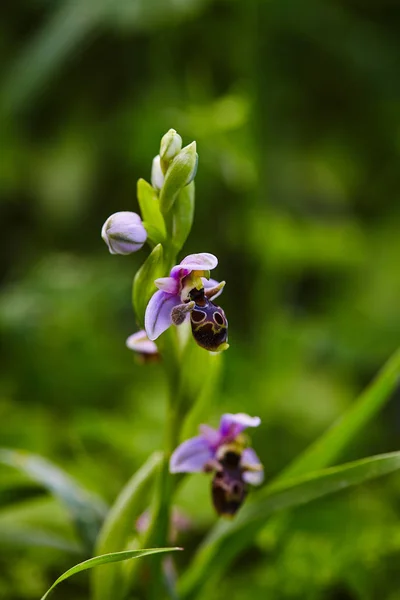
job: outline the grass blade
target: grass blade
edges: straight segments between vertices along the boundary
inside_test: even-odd
[[[106,513],[106,506],[101,499],[85,490],[60,468],[40,456],[23,451],[13,449],[4,448],[0,450],[0,463],[17,469],[44,487],[55,497],[61,501],[68,510],[79,534],[87,549],[91,551]]]
[[[131,536],[135,521],[145,506],[146,497],[152,479],[162,460],[162,453],[155,453],[146,462],[131,478],[121,492],[109,512],[100,532],[96,547],[96,554],[106,554],[126,547],[128,540]],[[92,576],[93,596],[95,600],[107,600],[111,597],[115,600],[124,593],[123,576],[120,569],[120,565],[114,565],[105,569],[94,571]]]
[[[253,542],[255,537],[271,515],[279,511],[301,505],[330,494],[352,487],[400,469],[400,451],[388,454],[371,457],[313,473],[296,479],[283,481],[272,488],[265,488],[259,495],[256,501],[245,506],[233,522],[219,522],[200,548],[191,567],[182,580],[180,589],[183,599],[188,600],[202,594],[202,587],[220,575],[236,555]]]
[[[138,558],[149,555],[180,550],[182,548],[173,547],[171,548],[161,548],[138,550],[131,550],[120,552],[111,553],[95,557],[80,563],[63,573],[53,584],[46,593],[42,596],[41,600],[45,600],[58,584],[72,576],[83,571],[99,566],[110,563],[124,561],[129,559]]]
[[[400,382],[400,350],[398,350],[387,362],[372,382],[362,393],[355,402],[338,421],[291,463],[276,479],[276,483],[332,464],[348,444],[379,411],[389,399],[391,394]]]

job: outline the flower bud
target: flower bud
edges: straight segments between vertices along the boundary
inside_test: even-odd
[[[140,217],[136,213],[128,211],[122,211],[114,214],[109,217],[104,224],[102,230],[101,235],[108,247],[111,254],[117,254],[126,255],[140,250],[147,238],[147,233],[143,225]]]
[[[173,159],[180,151],[182,147],[182,138],[174,129],[170,129],[163,137],[161,140],[160,151],[160,157],[162,161],[169,161]]]
[[[163,214],[167,214],[172,207],[179,192],[194,179],[197,171],[198,156],[196,150],[196,142],[193,142],[182,149],[171,162],[166,173],[164,184],[161,191],[160,198],[160,206]]]
[[[161,166],[160,154],[154,157],[152,164],[151,179],[152,185],[154,189],[159,190],[161,189],[164,183],[164,175]]]

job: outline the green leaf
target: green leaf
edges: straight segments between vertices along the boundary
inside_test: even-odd
[[[150,487],[151,480],[162,460],[162,453],[154,453],[146,462],[131,478],[121,492],[110,510],[100,532],[96,548],[96,554],[104,554],[116,551],[127,546],[128,539],[132,537],[134,523],[146,506],[146,500]],[[123,575],[119,565],[114,565],[104,569],[94,571],[92,576],[93,596],[95,600],[116,600],[124,595]]]
[[[387,362],[370,385],[363,392],[356,401],[335,424],[311,445],[280,474],[275,481],[278,483],[283,480],[325,467],[333,462],[345,448],[348,444],[379,411],[389,399],[398,384],[400,376],[400,350],[398,350]]]
[[[160,194],[160,206],[162,214],[165,215],[171,210],[180,191],[191,182],[196,173],[198,157],[196,151],[196,143],[193,142],[182,149],[171,162],[168,168]]]
[[[54,533],[37,528],[24,525],[9,524],[0,524],[0,543],[3,548],[11,547],[13,548],[36,547],[42,547],[51,548],[74,554],[83,554],[83,548],[77,543]]]
[[[92,549],[102,522],[106,513],[106,505],[100,498],[82,488],[78,483],[58,467],[41,457],[24,451],[4,448],[0,450],[0,463],[17,469],[47,489],[50,493],[61,501],[66,506],[83,541],[88,550]]]
[[[143,221],[149,238],[156,244],[165,242],[167,236],[165,222],[160,210],[158,194],[150,184],[143,179],[139,179],[137,183],[137,192],[138,200],[141,211]]]
[[[173,206],[172,219],[172,243],[177,254],[182,249],[191,230],[193,221],[195,205],[195,186],[193,181],[188,186],[184,187],[179,193]]]
[[[154,280],[163,275],[163,248],[161,244],[158,244],[152,251],[134,277],[132,294],[133,298],[133,305],[137,319],[142,328],[144,324],[144,318],[146,307],[150,298],[156,289],[154,282]]]
[[[271,515],[279,511],[301,505],[316,499],[360,484],[400,469],[400,451],[388,454],[371,457],[310,474],[297,479],[285,481],[271,488],[267,487],[259,493],[256,500],[245,505],[232,522],[219,522],[216,528],[209,534],[199,550],[190,568],[183,577],[180,590],[182,599],[192,599],[198,595],[202,597],[202,587],[209,581],[214,581],[224,570],[234,557],[253,542],[260,529]]]
[[[180,550],[182,548],[174,547],[169,548],[161,548],[137,550],[131,550],[111,553],[95,557],[80,563],[76,565],[62,574],[42,597],[41,600],[45,600],[56,586],[60,583],[73,575],[88,569],[110,563],[124,561],[129,559],[138,558],[149,555]]]

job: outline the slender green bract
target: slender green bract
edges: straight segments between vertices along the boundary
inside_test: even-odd
[[[162,245],[158,244],[153,250],[134,277],[132,295],[134,308],[137,319],[142,327],[144,323],[144,317],[147,304],[150,298],[156,289],[154,282],[154,280],[163,275],[163,258],[164,254]]]
[[[278,511],[307,503],[313,500],[360,484],[400,469],[400,451],[364,459],[314,473],[295,479],[283,482],[272,489],[266,488],[259,495],[256,501],[246,504],[233,522],[220,522],[205,540],[192,565],[181,581],[180,596],[186,600],[202,596],[203,586],[208,582],[213,582],[217,576],[221,574],[233,558],[251,543],[270,515]]]
[[[19,470],[47,489],[50,493],[61,501],[68,510],[79,534],[87,549],[91,551],[107,510],[106,504],[100,498],[84,489],[80,484],[75,481],[61,469],[44,458],[28,452],[5,448],[1,448],[0,453],[0,463],[10,466]]]
[[[169,548],[161,548],[137,550],[133,550],[111,553],[95,557],[80,563],[68,570],[59,577],[42,597],[41,600],[45,600],[57,585],[73,575],[92,568],[95,567],[110,563],[124,561],[130,559],[143,557],[149,555],[174,551],[181,550],[181,548],[175,547]]]
[[[164,219],[161,213],[159,204],[158,195],[155,189],[147,182],[143,179],[139,179],[137,183],[137,192],[138,200],[147,234],[149,239],[156,244],[165,242],[167,234]]]
[[[172,235],[174,250],[176,254],[180,252],[191,230],[193,222],[195,205],[195,186],[194,182],[192,182],[182,189],[179,193],[174,204],[172,211]]]

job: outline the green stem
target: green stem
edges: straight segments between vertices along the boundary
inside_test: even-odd
[[[180,375],[180,368],[176,338],[176,332],[173,328],[164,334],[161,351],[169,386],[165,439],[165,445],[164,458],[160,470],[157,487],[156,500],[153,512],[152,525],[150,535],[150,547],[162,547],[167,546],[170,526],[171,504],[175,484],[169,472],[169,463],[170,457],[178,442],[180,420],[179,416],[178,395]],[[152,575],[149,590],[149,599],[158,600],[165,596],[166,592],[162,567],[162,558],[155,555],[152,559],[151,571]]]

